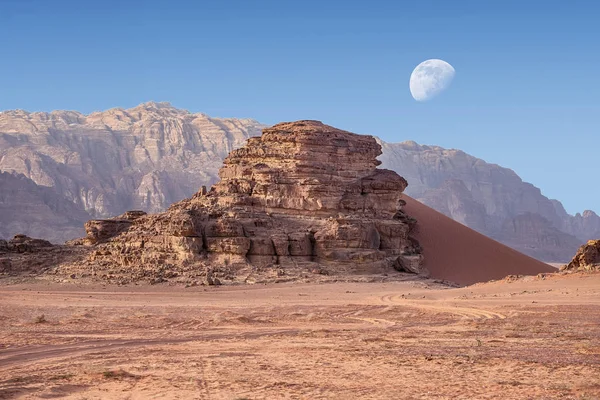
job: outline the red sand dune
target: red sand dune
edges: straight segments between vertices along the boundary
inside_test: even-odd
[[[469,284],[503,278],[508,275],[533,275],[544,272],[556,272],[555,268],[516,251],[477,232],[426,206],[407,195],[402,195],[407,204],[404,208],[408,215],[417,219],[414,235],[424,249],[425,265],[433,278],[443,279],[462,284]]]

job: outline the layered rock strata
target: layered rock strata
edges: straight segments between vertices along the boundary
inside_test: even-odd
[[[88,236],[83,243],[93,246],[85,263],[105,278],[119,281],[128,275],[132,281],[156,277],[156,271],[162,271],[159,277],[163,279],[204,269],[220,272],[219,278],[235,280],[241,269],[270,269],[284,275],[287,268],[303,268],[321,273],[383,273],[394,269],[423,274],[421,249],[410,233],[415,221],[402,211],[403,202],[401,196],[408,183],[395,172],[377,168],[381,148],[374,138],[339,130],[316,121],[300,121],[279,124],[265,130],[262,136],[248,139],[245,146],[230,153],[219,173],[220,180],[208,192],[204,188],[191,198],[174,204],[164,213],[149,215],[136,214],[134,218],[120,217],[112,221],[92,221],[85,225]]]
[[[80,240],[71,241],[69,244],[83,244],[92,245],[104,242],[129,228],[135,220],[147,214],[145,211],[128,211],[123,214],[115,218],[94,220],[87,221],[84,225],[87,236]]]

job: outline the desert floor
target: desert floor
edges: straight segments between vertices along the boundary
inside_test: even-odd
[[[449,288],[428,280],[385,283],[278,284],[237,287],[115,287],[63,285],[38,283],[0,286],[0,398],[143,399],[483,399],[600,399],[600,273],[500,281],[461,288]]]

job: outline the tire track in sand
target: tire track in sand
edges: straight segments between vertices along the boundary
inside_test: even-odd
[[[352,317],[348,316],[347,318],[361,321],[367,322],[370,324],[381,327],[391,327],[396,325],[396,322],[390,320],[378,318],[370,318]]]
[[[376,327],[384,327],[388,328],[396,325],[396,322],[391,320],[380,318],[375,318],[366,316],[364,317],[361,316],[363,313],[373,311],[362,308],[358,309],[347,312],[339,313],[330,315],[334,318],[338,318],[347,319],[365,322]]]
[[[77,343],[63,345],[59,344],[40,345],[15,348],[11,348],[0,351],[0,370],[6,367],[40,360],[80,356],[91,353],[115,351],[119,349],[157,345],[169,345],[204,340],[241,339],[250,339],[259,338],[264,336],[284,334],[297,334],[301,331],[297,329],[265,329],[251,332],[207,334],[187,337],[167,339],[162,338],[148,339],[96,340],[90,340]]]
[[[450,305],[444,305],[424,304],[423,301],[416,301],[404,298],[400,295],[396,294],[390,294],[380,297],[381,303],[399,305],[440,313],[447,313],[459,316],[468,319],[504,319],[507,317],[500,313],[482,309],[469,307],[462,307]]]

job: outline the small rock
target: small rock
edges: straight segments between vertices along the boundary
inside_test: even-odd
[[[560,268],[560,271],[585,271],[600,270],[600,239],[598,240],[590,240],[585,244],[580,247],[570,263]]]

